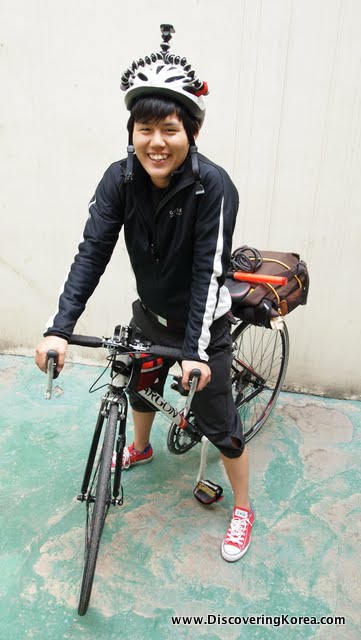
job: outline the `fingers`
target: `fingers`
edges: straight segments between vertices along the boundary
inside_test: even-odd
[[[202,373],[198,381],[196,392],[203,390],[207,385],[210,381],[210,376],[203,373]],[[190,390],[189,378],[189,374],[188,373],[183,375],[182,382],[183,389]]]
[[[185,390],[189,390],[190,387],[189,382],[189,378],[190,374],[193,369],[198,369],[202,372],[198,382],[196,391],[200,391],[205,388],[211,379],[211,371],[209,367],[206,363],[202,363],[194,361],[182,361],[182,369],[183,373],[182,380],[182,385]]]
[[[61,371],[64,365],[65,360],[65,356],[68,344],[66,340],[55,336],[47,336],[37,347],[35,353],[35,362],[39,369],[46,373],[47,371],[47,352],[54,349],[58,354],[58,358],[57,371]]]

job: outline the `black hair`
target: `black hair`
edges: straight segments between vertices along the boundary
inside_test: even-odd
[[[127,124],[127,128],[131,137],[132,135],[135,122],[145,122],[155,124],[169,116],[175,113],[182,122],[188,137],[191,140],[199,132],[201,125],[201,120],[188,111],[182,104],[166,96],[153,95],[139,96],[133,104],[130,117]]]

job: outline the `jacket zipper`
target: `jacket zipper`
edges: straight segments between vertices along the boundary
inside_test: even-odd
[[[159,254],[158,250],[155,246],[153,242],[151,245],[151,253],[155,259],[156,263],[159,264]]]
[[[165,205],[175,194],[194,183],[194,179],[189,177],[187,181],[186,179],[183,184],[179,185],[168,192],[165,196],[160,202],[155,212],[153,222],[152,235],[151,252],[155,259],[158,265],[160,260],[159,249],[157,239],[157,229],[156,220],[161,210]]]

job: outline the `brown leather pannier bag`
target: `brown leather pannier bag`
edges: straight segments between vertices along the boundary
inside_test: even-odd
[[[270,327],[271,317],[284,316],[291,312],[300,305],[306,305],[309,287],[309,276],[306,264],[297,253],[288,253],[272,251],[258,251],[249,247],[241,247],[233,252],[231,260],[232,270],[249,271],[259,274],[275,275],[287,277],[287,284],[282,286],[261,283],[249,286],[242,282],[236,282],[227,277],[226,284],[230,291],[232,298],[232,312],[236,317],[255,325]]]

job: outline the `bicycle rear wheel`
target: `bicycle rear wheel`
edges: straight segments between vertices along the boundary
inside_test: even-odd
[[[287,328],[285,324],[283,330],[273,330],[241,322],[232,333],[232,337],[234,345],[231,378],[234,400],[243,425],[243,431],[247,442],[259,431],[266,421],[274,407],[283,384],[287,368],[289,353],[289,338]]]
[[[88,492],[86,501],[87,507],[87,516],[85,540],[85,553],[84,564],[78,608],[78,614],[81,616],[85,614],[87,610],[91,593],[101,537],[107,512],[109,508],[111,500],[111,466],[118,416],[118,404],[112,404],[109,411],[101,453],[94,469],[92,480]]]

